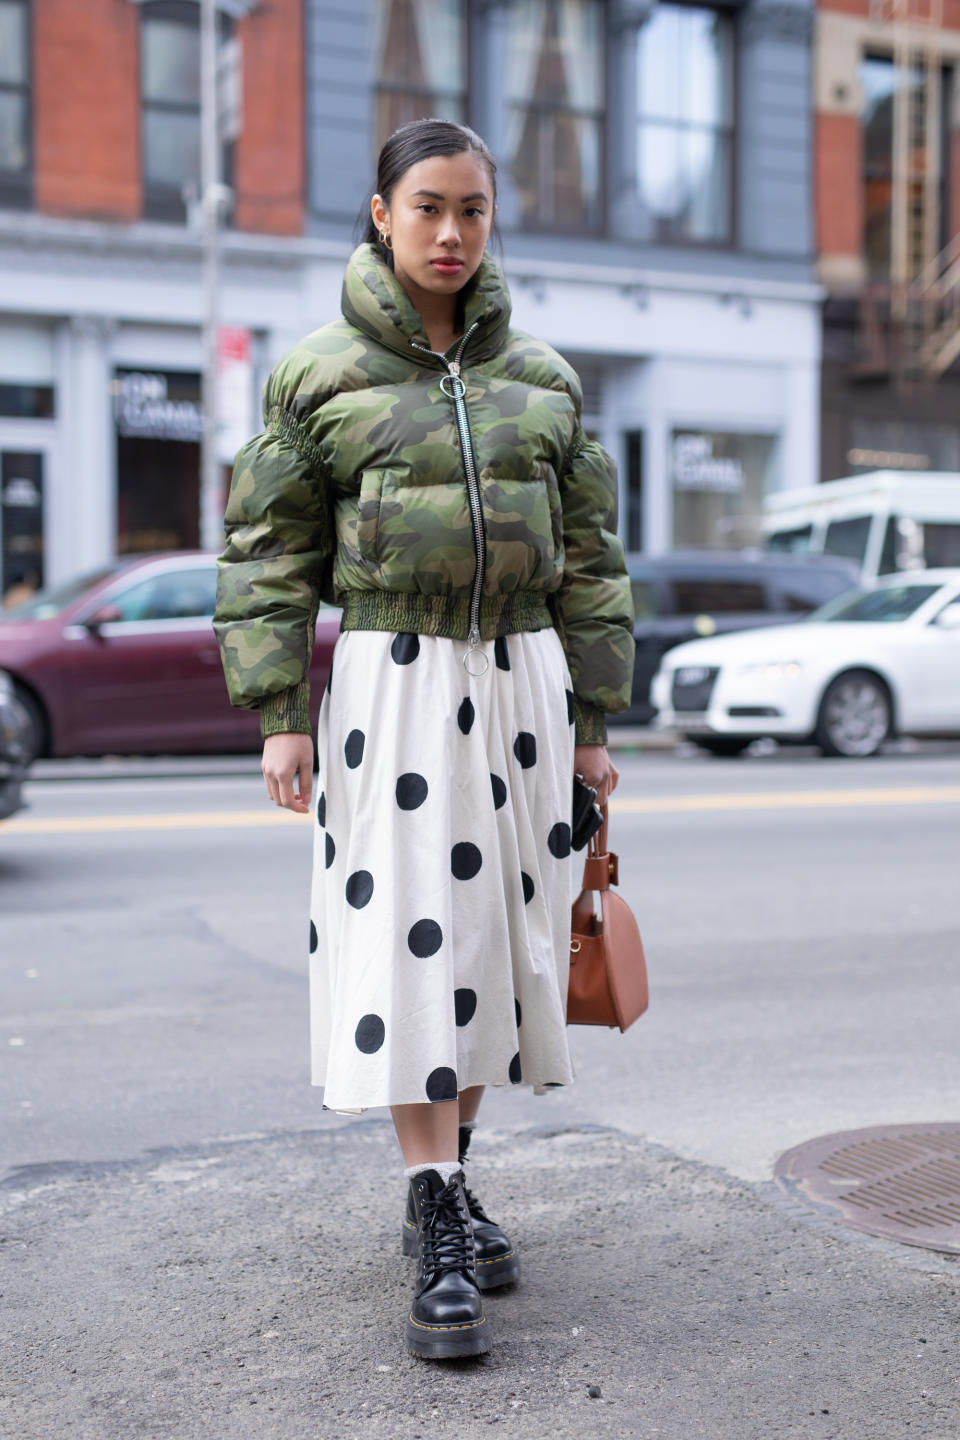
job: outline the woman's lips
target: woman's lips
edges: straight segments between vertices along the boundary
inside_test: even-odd
[[[439,273],[445,275],[454,275],[459,273],[463,267],[463,263],[461,260],[449,259],[437,259],[430,262],[433,268]]]

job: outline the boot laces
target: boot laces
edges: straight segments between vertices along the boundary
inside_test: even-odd
[[[488,1224],[492,1224],[489,1218],[484,1211],[482,1206],[475,1194],[468,1188],[464,1185],[464,1193],[467,1201],[468,1209],[472,1219],[479,1220]]]
[[[455,1180],[451,1180],[437,1196],[424,1202],[421,1211],[421,1229],[424,1269],[428,1271],[472,1269],[475,1261],[473,1232],[463,1218],[458,1201],[458,1188]]]

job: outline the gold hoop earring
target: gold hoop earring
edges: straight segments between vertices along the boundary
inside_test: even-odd
[[[389,250],[393,249],[391,238],[385,230],[380,230],[380,240],[382,245]]]

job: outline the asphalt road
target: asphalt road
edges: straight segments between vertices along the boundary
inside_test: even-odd
[[[578,1083],[551,1096],[493,1090],[485,1100],[471,1181],[521,1237],[526,1281],[515,1293],[490,1297],[495,1349],[486,1366],[428,1367],[405,1358],[398,1340],[409,1274],[394,1254],[400,1156],[381,1112],[352,1123],[325,1113],[307,1079],[305,911],[313,823],[275,812],[250,765],[144,767],[141,778],[65,779],[69,766],[29,785],[30,810],[0,828],[0,1115],[0,1255],[4,1352],[17,1358],[0,1389],[2,1436],[294,1436],[487,1434],[494,1423],[511,1435],[916,1436],[945,1440],[960,1433],[955,1353],[956,1279],[948,1259],[835,1228],[780,1196],[770,1181],[775,1156],[804,1138],[866,1124],[960,1119],[957,857],[960,834],[960,754],[931,746],[926,753],[847,763],[773,754],[729,763],[681,753],[624,753],[612,825],[625,893],[641,919],[651,976],[652,1009],[629,1034],[572,1031]]]

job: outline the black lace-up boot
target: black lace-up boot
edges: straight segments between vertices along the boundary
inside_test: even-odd
[[[473,1234],[463,1186],[462,1172],[455,1172],[446,1185],[438,1172],[430,1168],[411,1177],[410,1194],[416,1225],[416,1245],[419,1258],[417,1283],[406,1327],[406,1344],[411,1353],[425,1358],[449,1358],[486,1353],[489,1349],[487,1328],[476,1278]]]
[[[477,1284],[480,1290],[492,1289],[518,1281],[520,1276],[520,1262],[515,1248],[501,1228],[488,1218],[477,1198],[470,1189],[463,1187],[472,1222],[475,1239]],[[408,1197],[407,1208],[402,1229],[403,1253],[413,1256],[417,1254],[417,1222],[411,1193]],[[459,1161],[462,1166],[466,1161],[472,1130],[462,1125],[459,1129]]]

